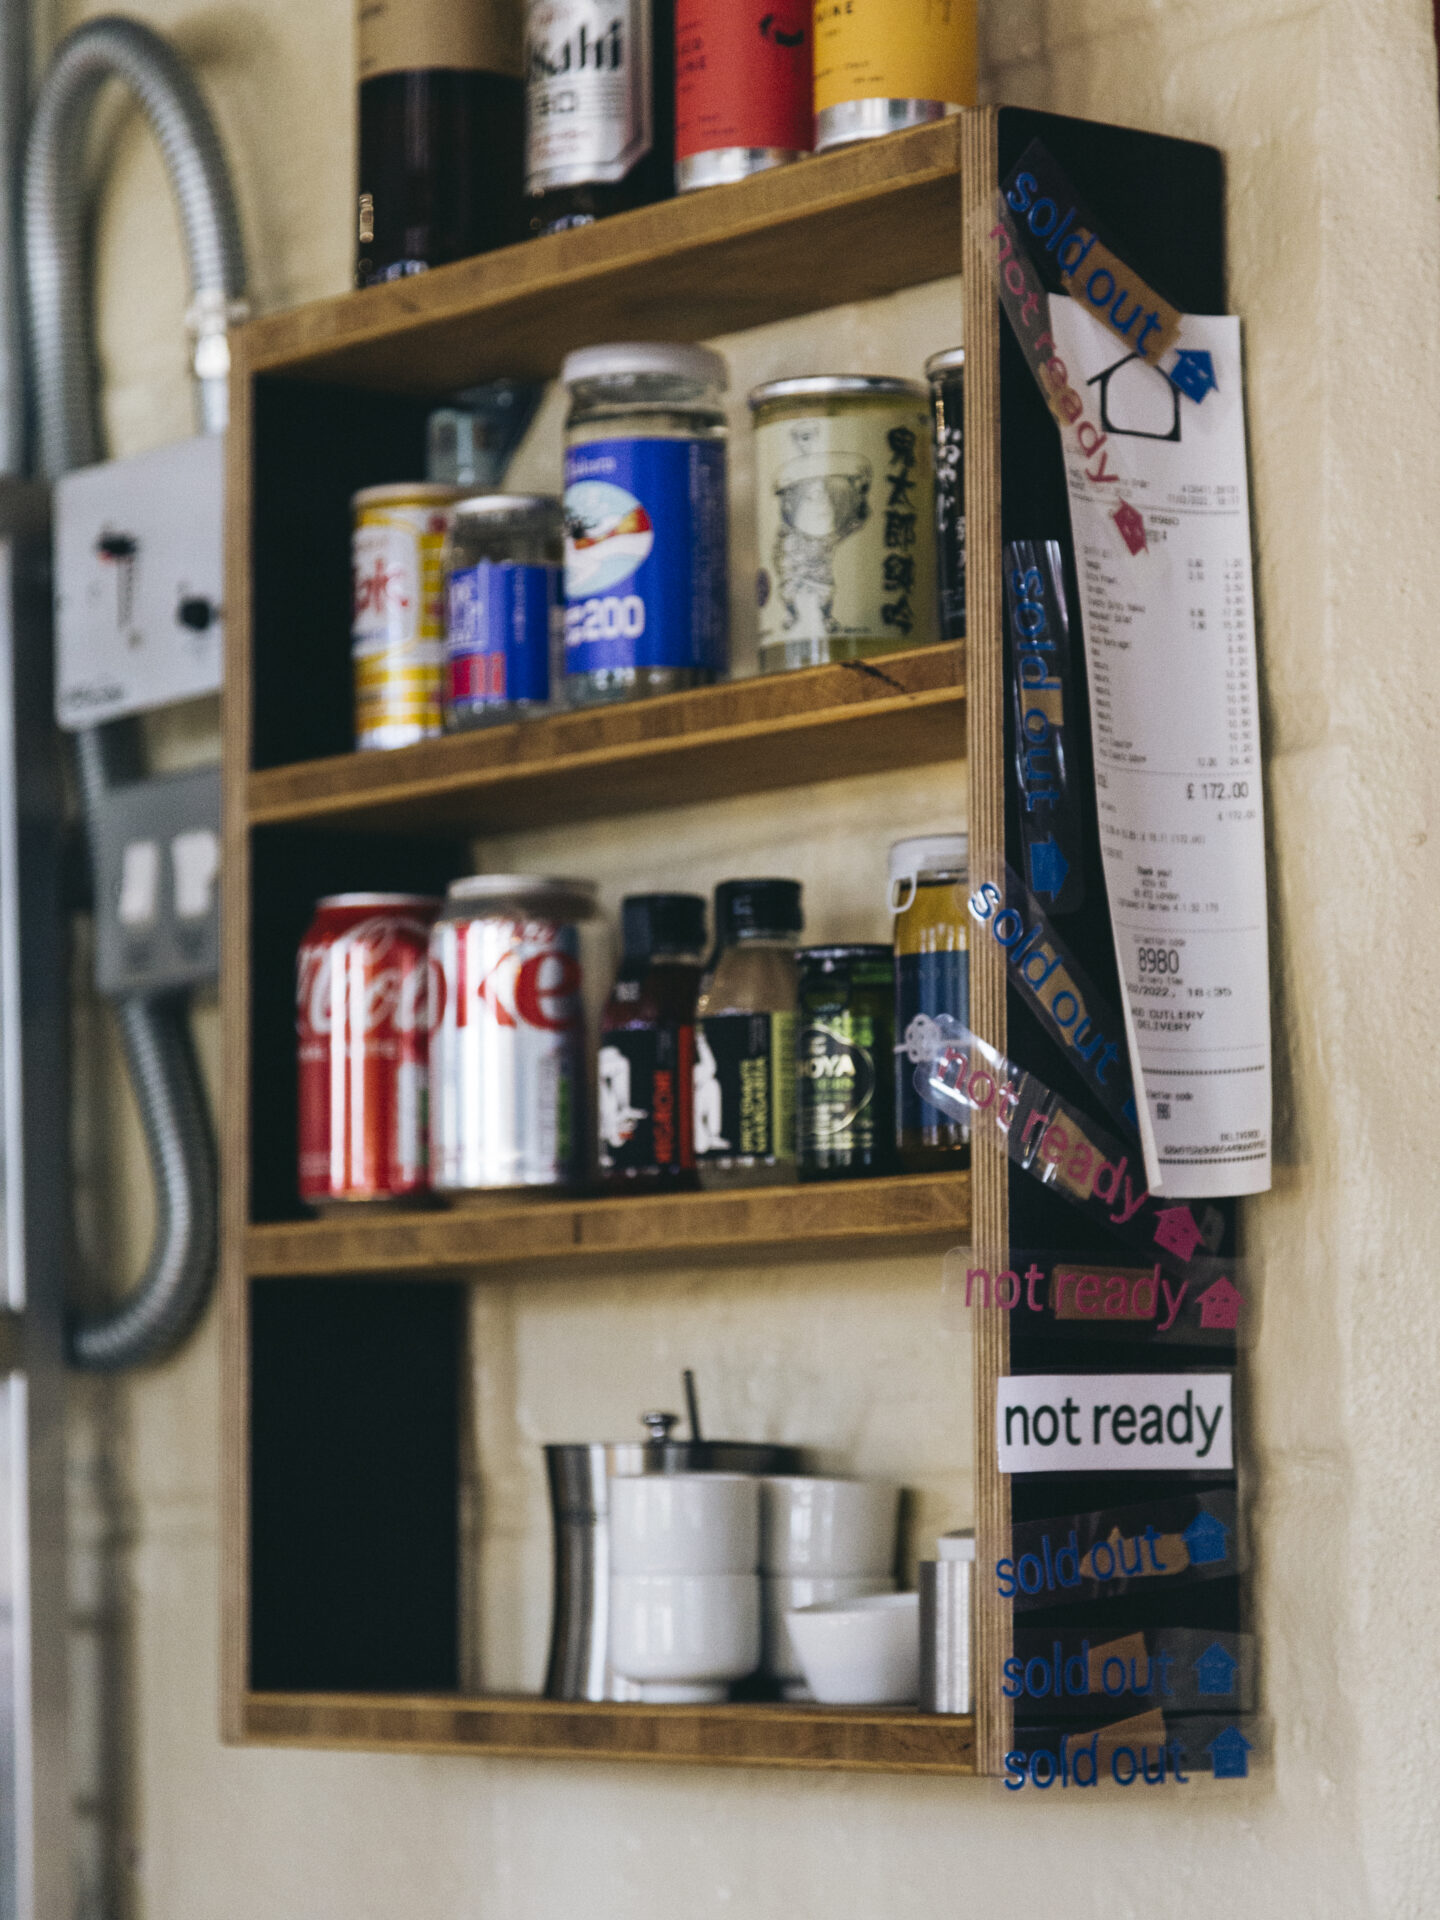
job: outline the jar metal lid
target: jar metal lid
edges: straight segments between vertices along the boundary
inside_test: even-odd
[[[849,943],[802,948],[795,957],[800,964],[833,961],[856,963],[868,961],[890,963],[894,960],[892,945],[881,943]]]
[[[596,912],[596,885],[590,881],[515,874],[483,874],[463,877],[452,882],[447,892],[446,907],[518,905],[527,907],[548,906],[561,908],[569,918],[589,918]]]
[[[373,486],[359,490],[351,496],[351,507],[356,510],[369,506],[396,505],[450,505],[458,500],[463,490],[457,486],[445,483],[425,481],[414,481]]]
[[[373,891],[345,893],[321,897],[316,903],[316,910],[372,908],[400,908],[409,907],[438,910],[440,902],[437,896],[406,893]]]
[[[926,379],[934,380],[954,372],[962,371],[965,364],[965,349],[963,345],[946,350],[940,351],[928,358],[925,364]]]
[[[822,399],[835,397],[906,398],[928,403],[927,389],[918,382],[895,376],[835,375],[815,375],[776,380],[757,387],[749,394],[749,406],[754,412],[773,402],[794,399]]]
[[[623,342],[580,349],[567,355],[562,365],[561,380],[568,387],[584,382],[644,375],[681,378],[726,392],[729,380],[727,361],[716,351],[698,344]]]
[[[563,514],[560,500],[553,496],[522,494],[490,493],[457,500],[455,507],[456,516],[469,519],[514,518]]]

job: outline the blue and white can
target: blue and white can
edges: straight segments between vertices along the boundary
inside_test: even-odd
[[[563,642],[562,572],[563,518],[560,501],[547,496],[485,495],[463,501],[456,507],[448,549],[444,704],[446,729],[458,730],[550,712],[558,693]]]
[[[728,653],[726,448],[723,405],[726,371],[722,358],[703,347],[635,344],[586,350],[568,357],[563,376],[572,393],[565,461],[565,670],[568,699],[577,704],[631,698],[705,684],[725,671]]]

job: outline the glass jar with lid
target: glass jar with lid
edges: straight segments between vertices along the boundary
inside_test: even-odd
[[[895,981],[895,1047],[897,1144],[904,1172],[923,1172],[965,1168],[969,1164],[970,1131],[967,1123],[947,1118],[923,1100],[914,1083],[915,1070],[934,1056],[937,1018],[945,1014],[969,1025],[968,834],[955,832],[910,838],[891,846],[889,858],[890,906],[894,921]]]
[[[764,672],[868,658],[932,642],[937,636],[933,462],[928,389],[916,382],[891,376],[829,375],[779,380],[755,389],[748,397],[755,428],[759,664]]]
[[[697,1164],[702,1189],[784,1184],[796,1178],[795,1054],[798,972],[795,951],[803,920],[801,885],[789,879],[730,880],[717,888],[715,899],[715,957],[702,985],[698,1003],[693,1113]]]
[[[537,495],[487,494],[460,501],[454,509],[446,552],[447,604],[444,705],[446,730],[460,730],[547,713],[561,682],[563,513],[559,499]]]
[[[724,358],[703,346],[626,343],[585,349],[566,357],[561,376],[571,395],[565,451],[565,661],[567,702],[587,706],[672,692],[708,683],[725,670],[728,654],[726,432],[723,399],[729,380]]]

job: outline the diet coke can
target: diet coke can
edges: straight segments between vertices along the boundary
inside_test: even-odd
[[[595,888],[588,883],[527,876],[486,875],[455,881],[431,937],[431,1171],[436,1190],[463,1194],[509,1188],[562,1188],[579,1184],[587,1169],[586,1052],[581,925],[595,917]]]
[[[299,1192],[311,1205],[394,1201],[425,1192],[428,1187],[428,1049],[429,1035],[428,938],[440,901],[426,896],[355,892],[323,898],[299,951],[297,971],[297,1026],[299,1038]]]

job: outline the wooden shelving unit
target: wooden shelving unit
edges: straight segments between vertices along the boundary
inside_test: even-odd
[[[603,1276],[609,1266],[948,1245],[969,1233],[978,1255],[1024,1243],[999,1147],[978,1140],[972,1175],[635,1200],[544,1201],[350,1219],[302,1220],[294,1192],[293,955],[316,894],[358,886],[440,887],[466,865],[465,837],[778,789],[851,773],[967,760],[972,863],[994,868],[1008,837],[1001,539],[1034,536],[1063,494],[1052,426],[1011,343],[1002,341],[985,258],[999,180],[1038,133],[1081,184],[1116,182],[1117,230],[1171,234],[1161,251],[1167,292],[1202,309],[1219,245],[1218,170],[1200,149],[1142,134],[994,107],[408,280],[256,321],[235,338],[228,479],[222,1158],[226,1536],[223,1702],[227,1737],[268,1744],[959,1773],[1000,1771],[1008,1715],[992,1679],[1009,1644],[1009,1613],[977,1582],[975,1720],[858,1709],[600,1706],[464,1697],[456,1691],[459,1383],[463,1286],[521,1265]],[[913,286],[962,271],[967,377],[968,640],[854,668],[827,668],[361,757],[350,751],[348,497],[360,487],[422,472],[424,417],[436,398],[494,375],[553,376],[567,350],[619,337],[702,339]],[[990,1422],[1007,1336],[990,1320],[975,1345],[979,1563],[1005,1550],[1010,1491],[995,1471]],[[1002,955],[988,942],[971,957],[971,1025],[1003,1048],[1009,1013]],[[1186,246],[1208,264],[1187,277]]]

